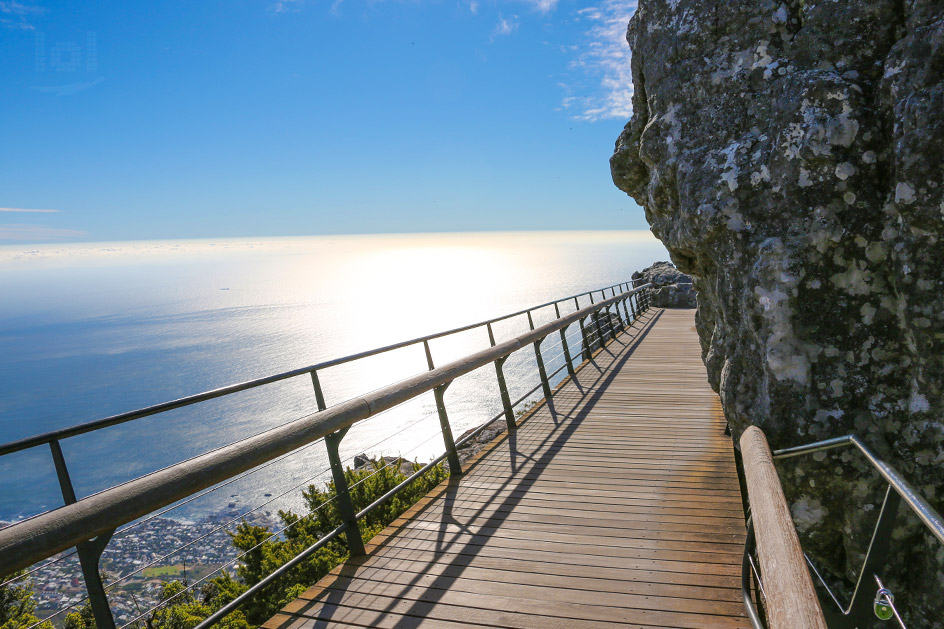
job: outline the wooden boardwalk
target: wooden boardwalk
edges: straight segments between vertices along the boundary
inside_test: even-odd
[[[542,404],[527,416],[514,436],[498,438],[476,458],[463,477],[445,482],[368,544],[368,555],[340,566],[270,620],[264,627],[534,627],[569,629],[597,627],[750,627],[741,603],[740,564],[744,540],[744,520],[730,437],[726,437],[718,400],[707,384],[691,310],[651,310],[632,330],[608,345],[557,391],[550,405]]]

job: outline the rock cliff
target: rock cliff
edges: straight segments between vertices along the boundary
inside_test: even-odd
[[[682,273],[671,263],[667,261],[659,261],[640,271],[633,273],[632,280],[642,280],[653,285],[651,293],[651,305],[662,308],[696,308],[696,297],[691,277]]]
[[[944,148],[944,8],[940,0],[814,0],[731,2],[724,0],[641,0],[626,35],[633,51],[634,115],[618,139],[610,164],[614,182],[644,207],[653,232],[665,243],[679,269],[692,275],[698,295],[697,323],[710,380],[719,393],[735,437],[751,422],[762,427],[775,448],[856,432],[914,483],[940,511],[944,497]],[[861,457],[848,450],[779,466],[804,544],[840,588],[848,589],[862,558],[883,493]],[[904,539],[896,540],[893,583],[908,600],[919,626],[943,627],[944,552],[902,517]]]

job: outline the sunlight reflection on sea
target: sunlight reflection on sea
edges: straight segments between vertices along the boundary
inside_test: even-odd
[[[0,247],[0,443],[486,319],[550,300],[628,280],[632,272],[668,255],[649,232],[542,232],[355,236]],[[316,411],[310,378],[305,376],[69,439],[62,443],[78,495],[84,496]],[[341,456],[394,454],[425,461],[443,451],[432,393],[355,426],[342,443]],[[324,445],[317,444],[170,515],[183,518],[256,505],[325,471]],[[48,448],[38,448],[0,458],[0,520],[20,518],[61,505]],[[422,347],[411,347],[323,371],[320,376],[329,406],[427,369]],[[501,407],[493,370],[482,369],[454,383],[445,398],[456,436],[495,415]],[[432,355],[438,366],[489,345],[484,329],[432,341]],[[514,398],[536,383],[513,374],[527,371],[527,358],[509,361],[509,384]],[[494,326],[499,342],[526,330],[527,322],[523,318]],[[300,507],[297,490],[270,508]],[[563,364],[552,356],[549,370]],[[546,311],[536,325],[550,319]]]

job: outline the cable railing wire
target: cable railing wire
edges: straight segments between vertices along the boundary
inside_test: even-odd
[[[807,563],[816,576],[823,587],[841,612],[844,611],[844,607],[839,601],[818,570],[807,553],[803,552]]]
[[[270,535],[252,547],[223,564],[218,568],[166,599],[161,601],[156,605],[139,615],[133,618],[123,625],[121,625],[121,629],[130,626],[153,612],[165,606],[172,601],[187,592],[191,591],[214,575],[231,566],[253,551],[258,549],[266,543],[277,537],[300,522],[304,521],[306,517],[312,515],[327,505],[336,500],[336,496],[323,502],[313,509],[306,515],[295,520],[277,531],[270,533]]]
[[[628,321],[624,321],[622,315],[617,312],[613,312],[612,308],[618,311],[618,302],[628,299],[620,293],[621,300],[617,298],[616,286],[619,286],[622,292],[623,283],[606,288],[613,294],[609,297],[606,292],[597,290],[579,294],[574,300],[574,312],[569,314],[565,311],[569,308],[567,304],[570,298],[550,302],[546,304],[500,317],[484,322],[417,339],[392,346],[339,359],[320,364],[309,369],[296,370],[289,376],[288,372],[260,380],[233,386],[244,386],[242,390],[295,375],[301,375],[305,373],[310,373],[314,382],[320,408],[324,408],[321,391],[318,384],[318,380],[315,376],[315,371],[330,366],[342,364],[357,359],[378,354],[383,352],[455,333],[480,327],[496,322],[510,319],[516,316],[527,314],[531,333],[525,332],[521,333],[521,341],[516,336],[507,341],[492,341],[493,346],[497,345],[508,346],[510,353],[503,355],[497,354],[502,361],[525,346],[533,341],[538,352],[538,356],[529,359],[524,357],[525,365],[524,369],[514,368],[515,378],[521,378],[535,373],[539,358],[552,367],[550,375],[544,372],[543,381],[539,382],[523,395],[510,404],[511,408],[516,408],[523,402],[529,399],[532,403],[538,401],[534,395],[553,378],[557,377],[563,370],[573,366],[571,360],[588,357],[587,352],[605,346],[610,338],[614,338],[619,334],[631,327],[639,317],[640,312],[635,309]],[[152,515],[134,522],[120,530],[117,534],[123,534],[135,527],[200,498],[270,466],[302,450],[312,446],[324,438],[320,438],[305,445],[265,462],[260,466],[246,471],[198,493],[172,505]],[[279,495],[258,505],[234,519],[178,547],[171,552],[151,562],[146,566],[111,582],[107,587],[112,588],[127,580],[133,576],[140,573],[143,569],[181,552],[192,546],[198,542],[219,532],[237,520],[255,512],[273,502],[282,498],[293,491],[317,478],[327,472],[326,470],[318,474],[296,484]],[[371,413],[359,419],[366,419],[374,417],[394,408],[408,399],[413,398],[401,397],[405,394],[392,394],[391,391],[395,391],[395,385],[414,380],[408,385],[407,392],[412,388],[432,386],[424,383],[430,380],[424,376],[418,380],[419,376],[413,376],[362,395],[366,399],[372,399],[381,394],[377,399],[381,400],[376,415]],[[242,553],[235,558],[225,563],[217,569],[205,576],[187,590],[178,593],[169,599],[162,602],[137,616],[123,626],[134,623],[187,591],[192,589],[209,578],[237,562],[249,552],[277,535],[281,535],[293,525],[302,520],[297,520],[271,534],[265,539],[248,551]],[[537,327],[547,326],[550,332],[545,332],[543,336],[535,336],[535,314],[539,309],[556,305],[554,309],[557,321],[562,317],[570,317],[570,322],[556,329],[561,331],[560,335],[555,334],[545,342],[541,343],[556,328],[551,326],[556,321],[553,317],[546,323],[539,323]],[[408,483],[427,471],[447,457],[448,453],[438,457],[410,476],[396,487],[376,500],[364,510],[357,514],[359,518],[368,511],[386,500]],[[465,364],[476,365],[463,371],[457,371],[457,375],[464,375],[489,363],[486,362],[480,363],[475,361],[483,361],[491,353],[487,348],[468,357]],[[470,439],[474,438],[497,419],[501,418],[507,411],[506,408],[493,419],[486,422],[479,427],[467,433],[456,442],[456,446],[463,445]],[[435,413],[428,413],[408,425],[404,426],[391,435],[385,436],[377,445],[395,437],[423,421],[432,417]],[[399,453],[397,458],[386,463],[365,477],[354,483],[355,486],[373,477],[404,459]],[[260,436],[264,433],[284,427],[296,421],[310,421],[315,415],[310,414],[297,420],[293,420],[272,428],[267,429],[242,441],[246,441]],[[165,404],[164,410],[169,410],[168,404],[176,404],[184,400],[190,400],[185,404],[178,404],[174,409],[204,400],[197,400],[192,398],[184,398]],[[190,463],[200,456],[217,452],[235,444],[228,444],[187,460],[182,463]],[[435,433],[410,450],[415,451],[439,436]],[[325,417],[344,416],[338,414],[349,412],[346,406],[342,405],[335,411],[335,415],[329,415]],[[207,393],[212,395],[204,399],[211,399],[227,393],[219,389]],[[83,602],[80,601],[54,613],[51,619]],[[78,434],[95,429],[87,424],[72,428],[81,430]],[[246,459],[243,464],[258,460],[263,460],[265,449],[254,458]],[[585,310],[589,313],[584,315],[578,320],[571,317],[581,309]],[[460,369],[461,361],[456,361],[453,363],[449,363],[447,369]],[[594,306],[583,306],[580,302],[581,296],[591,302]],[[596,293],[600,293],[603,301],[594,303]],[[344,527],[340,527],[335,531],[327,535],[336,535],[343,531]],[[150,410],[154,412],[162,412],[152,407],[140,410]],[[57,558],[56,562],[67,559],[70,555]],[[166,497],[171,498],[174,494],[165,490]],[[572,342],[574,349],[564,349],[565,344],[569,346]],[[60,439],[72,435],[64,435],[60,433],[56,433]],[[119,488],[128,483],[122,483],[108,490]],[[430,375],[431,378],[442,378],[443,375]],[[152,499],[154,504],[159,504],[160,498]],[[450,372],[441,369],[436,372],[445,374]],[[17,445],[25,447],[21,441],[10,445]],[[0,454],[5,452],[4,446],[0,446]],[[131,421],[132,417],[125,417],[123,421]],[[307,554],[312,548],[304,550],[302,554]],[[204,482],[209,481],[214,476],[208,476]],[[564,312],[561,312],[560,305],[564,305]],[[315,509],[321,509],[327,501]],[[372,411],[374,401],[369,403]],[[46,566],[51,565],[55,562],[47,562]],[[401,396],[399,401],[395,401],[398,395]],[[423,388],[418,391],[432,390]],[[111,420],[118,416],[104,419]],[[200,467],[191,465],[196,470]],[[383,395],[395,397],[384,398]],[[159,473],[168,469],[162,468]],[[506,405],[510,402],[506,397]],[[556,368],[552,368],[559,363],[561,363]],[[41,438],[45,435],[40,435],[36,438]],[[496,355],[492,350],[491,355]],[[615,317],[619,317],[618,323]],[[589,324],[583,323],[589,320]],[[501,371],[498,375],[501,379]],[[98,494],[92,494],[89,498]],[[88,601],[88,597],[82,600]],[[43,568],[39,566],[36,570]],[[30,574],[36,571],[31,570]],[[630,283],[626,283],[627,288]],[[429,348],[427,343],[427,353]],[[389,402],[384,402],[387,398]],[[514,341],[517,345],[512,344]],[[127,481],[131,483],[135,481]]]
[[[23,579],[34,573],[56,564],[78,554],[77,549],[72,551],[44,564],[38,565],[29,569],[18,575],[0,583],[0,588],[4,587],[10,584]]]
[[[193,540],[142,566],[132,572],[104,585],[106,590],[112,589],[144,570],[178,554],[194,544],[220,532],[237,521],[246,517],[318,478],[327,474],[331,469],[326,469],[270,499]],[[116,536],[157,517],[244,478],[324,441],[320,439],[232,479],[198,494],[191,498],[153,515],[138,521],[116,532]],[[402,433],[421,422],[434,416],[435,413],[429,413],[366,448],[367,452],[386,441]],[[4,582],[0,585],[11,583],[77,554],[77,550],[33,569],[25,574]],[[351,462],[356,455],[345,458],[344,463]],[[62,610],[46,618],[52,618],[59,614]]]
[[[260,547],[265,543],[293,526],[304,519],[305,516],[296,520],[257,544],[218,569],[202,578],[197,582],[156,605],[147,611],[134,618],[120,627],[123,629],[135,623],[154,611],[162,607],[185,592],[193,589],[198,585],[227,566],[231,565],[249,553]],[[397,485],[398,488],[413,480],[422,473],[425,473],[432,464],[432,462]],[[334,535],[339,533],[347,527],[343,524],[324,536],[314,545],[308,548],[313,548],[325,540],[330,535]],[[391,492],[389,492],[360,512],[356,517],[359,518],[368,511],[378,504],[384,499],[389,496]],[[308,514],[309,516],[336,499],[336,496],[324,502]],[[301,553],[290,561],[274,570],[273,575],[281,569],[305,554]],[[433,439],[438,435],[434,435],[429,438],[412,449],[410,452],[415,451]],[[260,583],[265,582],[264,578]]]
[[[893,593],[884,587],[879,576],[872,571],[889,560],[889,552],[900,502],[904,503],[938,541],[944,544],[944,519],[911,484],[892,467],[876,455],[863,439],[853,434],[773,451],[769,456],[775,461],[854,445],[887,484],[885,497],[873,530],[870,544],[864,558],[857,585],[847,606],[839,601],[808,556],[804,553],[807,563],[840,611],[829,622],[839,628],[860,626],[871,619],[873,614],[883,620],[890,620],[893,615],[901,627],[906,627],[895,605]],[[759,621],[755,621],[756,611],[747,592],[746,562],[742,567],[742,593],[745,605],[755,627],[762,627]],[[875,579],[879,587],[874,599],[864,587],[870,575]],[[745,543],[745,557],[751,557],[751,553],[756,551],[756,541],[750,533]],[[892,612],[892,616],[880,616],[879,611]],[[751,560],[751,567],[757,571]]]
[[[169,602],[181,594],[192,589],[197,585],[205,581],[211,576],[220,572],[228,566],[232,565],[250,552],[260,547],[264,544],[293,526],[304,518],[300,518],[279,530],[272,533],[258,544],[225,563],[195,583],[189,586],[180,592],[156,605],[121,627],[126,627],[136,622],[148,614],[159,608],[164,606]],[[69,610],[89,601],[89,596],[85,596],[84,598],[29,626],[27,629],[32,629],[56,617]],[[337,498],[333,497],[319,505],[307,515],[313,514]]]
[[[501,410],[494,416],[463,436],[455,442],[457,448],[460,448],[486,430],[491,424],[502,419],[505,415],[505,411]],[[535,393],[542,387],[540,383],[511,404],[512,408],[516,407],[522,402]],[[566,363],[558,369],[555,374],[561,370],[566,368]],[[573,334],[579,338],[579,329]]]
[[[133,572],[123,576],[105,585],[105,590],[110,590],[124,582],[135,575],[169,557],[172,557],[189,547],[198,542],[220,532],[227,527],[264,507],[296,490],[302,486],[311,482],[328,473],[331,469],[326,469],[287,490],[281,494],[270,499],[247,512],[243,513],[224,524],[219,526],[211,531],[181,546],[151,562],[139,568]],[[414,426],[424,420],[428,419],[434,415],[432,413],[426,415],[400,430],[368,448],[368,450],[379,445],[385,440],[397,435]],[[78,602],[43,619],[45,621],[60,615],[64,611],[70,609],[87,601],[87,596]],[[392,462],[368,476],[351,485],[349,488],[356,486],[392,465]],[[272,535],[279,535],[290,527],[286,527]],[[160,606],[155,606],[143,614],[146,615]],[[208,493],[222,487],[223,484],[205,492]],[[347,458],[344,462],[351,462],[356,455]],[[439,435],[434,435],[420,445],[424,445],[434,437]],[[318,508],[319,509],[330,501],[320,504]],[[300,451],[294,451],[285,456],[295,454]],[[250,474],[262,468],[258,468],[246,474]],[[270,463],[273,463],[286,457],[281,457],[280,459],[274,460]],[[246,554],[246,552],[236,558],[237,560]],[[230,562],[222,567],[230,565],[234,562]],[[263,541],[267,541],[273,537],[271,536]],[[313,445],[321,440],[308,444]],[[74,550],[69,556],[76,554]],[[132,623],[137,621],[131,620]],[[124,531],[128,530],[127,527]],[[398,458],[401,458],[398,454]]]
[[[106,589],[112,588],[131,577],[169,557],[172,557],[199,541],[219,532],[236,522],[243,519],[305,485],[310,483],[331,471],[329,467],[293,486],[280,494],[269,499],[246,512],[242,513],[234,518],[199,537],[179,547],[159,558],[141,567],[133,572],[105,585]],[[368,451],[434,415],[431,413],[424,416],[371,446],[367,447]],[[319,440],[286,456],[293,455],[322,440]],[[352,461],[357,455],[351,455],[342,462],[347,463]],[[355,486],[367,479],[362,479],[350,487]],[[259,467],[251,473],[263,468]],[[211,490],[219,489],[222,485]],[[283,457],[272,462],[286,458]]]
[[[323,443],[323,439],[319,439],[298,449],[283,455],[255,468],[212,487],[189,498],[173,505],[154,514],[138,520],[119,530],[113,535],[117,536],[126,533],[132,529],[143,524],[216,491],[233,483],[243,479],[287,458],[298,454],[319,443]]]
[[[369,350],[256,379],[226,386],[170,401],[48,432],[0,445],[0,456],[127,422],[206,401],[242,391],[248,390],[346,363],[459,333],[505,320],[583,296],[621,286],[623,284],[615,284],[608,287],[591,291],[549,302],[491,319],[441,332]]]
[[[248,516],[305,485],[310,483],[320,477],[325,475],[329,470],[323,470],[317,474],[297,484],[280,494],[271,498],[250,510],[239,515],[199,537],[185,544],[174,549],[170,552],[144,566],[105,585],[106,590],[112,588],[144,570],[170,557],[177,555],[183,550],[204,539],[214,534],[221,532],[227,527],[240,520],[244,520]]]

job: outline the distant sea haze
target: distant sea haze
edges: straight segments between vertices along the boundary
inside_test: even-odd
[[[604,232],[522,232],[240,239],[14,246],[0,246],[0,424],[0,443],[494,317],[550,300],[629,280],[632,272],[668,255],[649,232],[612,231]],[[310,379],[305,376],[62,441],[77,494],[82,497],[316,411]],[[223,489],[167,514],[183,521],[272,500],[271,511],[302,505],[296,486],[325,481],[325,446],[317,443]],[[443,451],[432,394],[354,426],[342,444],[342,459],[361,452],[427,460]],[[0,520],[17,520],[63,504],[47,446],[0,458]],[[427,369],[423,349],[412,347],[319,373],[328,406]],[[493,371],[480,370],[453,384],[445,399],[456,436],[495,415],[501,407]],[[440,364],[488,346],[487,335],[476,330],[430,343],[435,362]],[[520,395],[536,384],[526,377],[527,358],[509,360],[511,396]],[[523,332],[520,321],[494,327],[499,341]],[[564,358],[551,355],[552,369]]]

